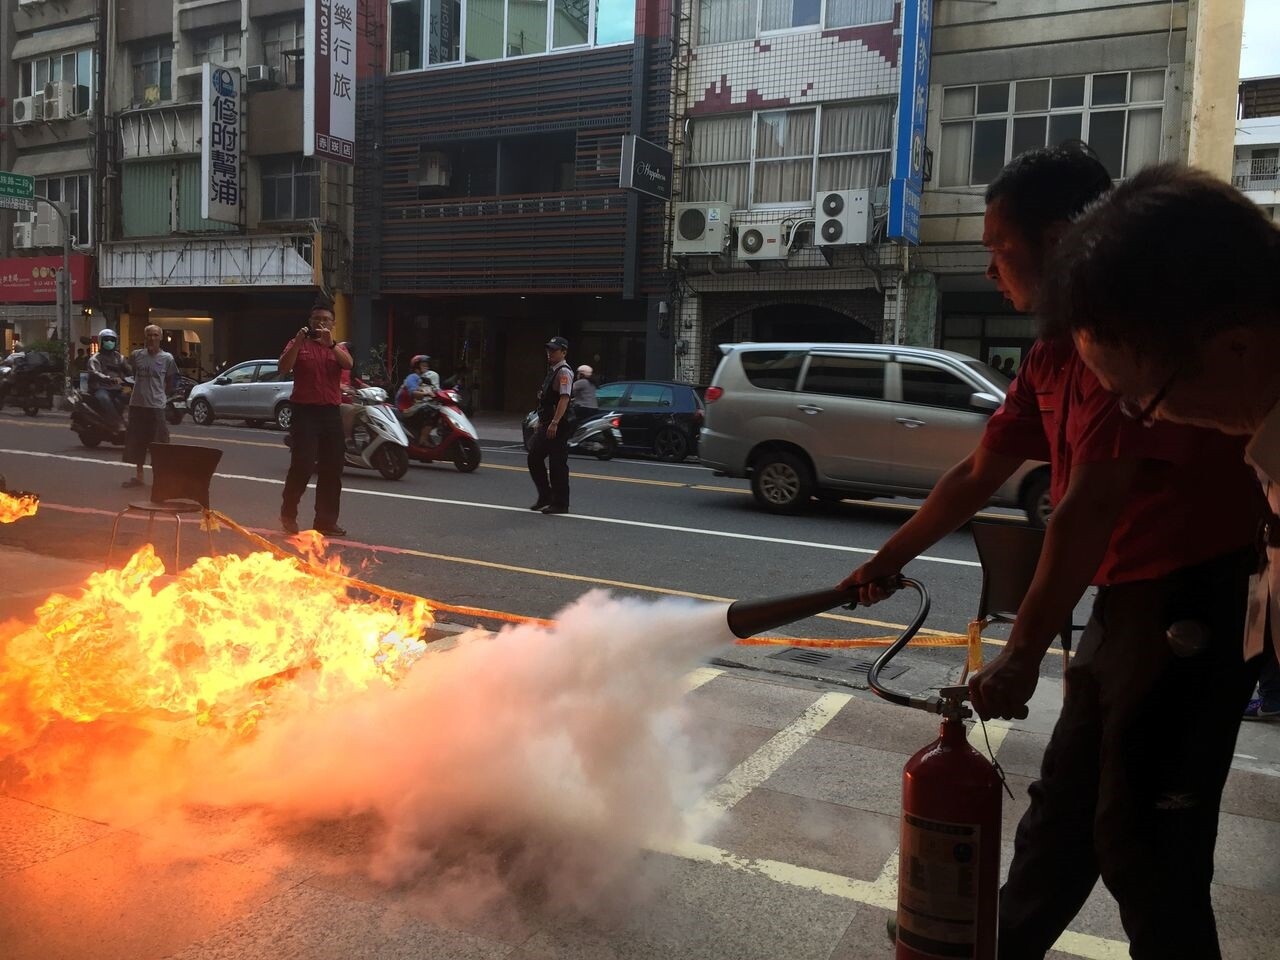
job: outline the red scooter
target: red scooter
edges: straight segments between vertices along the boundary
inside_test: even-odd
[[[481,451],[476,429],[461,408],[458,393],[450,388],[438,389],[433,399],[437,408],[437,418],[428,435],[428,444],[423,446],[416,431],[410,431],[408,453],[411,460],[427,463],[438,461],[452,461],[459,472],[471,472],[477,469],[481,462]],[[404,420],[404,410],[400,419]]]

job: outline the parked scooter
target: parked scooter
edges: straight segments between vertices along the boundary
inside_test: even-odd
[[[602,413],[592,418],[585,420],[575,429],[568,442],[568,448],[570,452],[589,454],[603,461],[609,460],[616,455],[622,439],[620,428],[620,419],[616,414]],[[535,409],[526,416],[523,426],[524,447],[528,450],[539,427],[538,413]]]
[[[344,387],[343,402],[340,409],[344,428],[345,444],[344,464],[348,466],[376,470],[387,480],[399,480],[406,474],[409,466],[408,438],[393,408],[387,401],[386,391],[379,387],[355,385],[349,390]],[[292,433],[285,435],[285,446],[292,448]]]
[[[58,359],[38,350],[11,354],[0,362],[0,410],[8,403],[20,407],[27,416],[36,416],[45,398],[51,394],[50,388],[54,374],[61,371],[62,365]]]
[[[122,446],[125,440],[128,408],[128,392],[132,387],[134,379],[128,376],[125,380],[126,391],[121,394],[118,403],[120,428],[113,430],[97,406],[92,395],[84,391],[75,390],[68,394],[67,399],[71,410],[70,427],[85,447],[94,448],[105,442]]]
[[[476,470],[481,462],[481,452],[477,430],[460,407],[458,394],[452,389],[441,389],[436,391],[434,398],[437,409],[437,419],[428,436],[428,443],[424,446],[416,435],[409,438],[408,454],[411,459],[428,463],[436,461],[452,461],[458,471],[466,473]],[[405,415],[400,411],[402,422]]]

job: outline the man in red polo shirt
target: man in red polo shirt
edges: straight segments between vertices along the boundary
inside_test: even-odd
[[[340,537],[347,534],[338,524],[345,443],[341,414],[341,374],[353,368],[352,357],[344,346],[334,342],[331,331],[334,321],[331,301],[320,297],[312,308],[308,325],[300,329],[284,350],[278,363],[281,375],[293,372],[291,442],[291,461],[284,487],[280,516],[281,526],[289,533],[298,533],[297,514],[300,500],[313,473],[317,475],[316,500],[313,528],[325,536]]]
[[[869,603],[887,595],[883,581],[974,514],[1025,459],[1050,459],[1055,507],[1034,578],[1003,651],[970,681],[971,698],[980,717],[1025,718],[1044,654],[1089,583],[1100,587],[1093,613],[1066,678],[1066,698],[1016,836],[1014,857],[1000,903],[999,943],[1001,960],[1042,959],[1084,903],[1099,876],[1116,898],[1135,958],[1212,960],[1220,956],[1210,896],[1219,801],[1251,682],[1239,648],[1260,501],[1236,440],[1208,431],[1131,421],[1082,362],[1069,341],[1040,341],[1028,353],[1001,409],[993,415],[979,448],[941,480],[921,509],[866,563],[843,581]],[[988,275],[1019,311],[1034,309],[1046,260],[1073,217],[1111,187],[1108,173],[1083,146],[1033,151],[1014,160],[988,188],[983,240],[991,255]]]

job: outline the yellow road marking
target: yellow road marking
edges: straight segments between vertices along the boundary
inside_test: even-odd
[[[753,790],[762,784],[836,716],[852,698],[848,693],[825,693],[816,700],[799,716],[743,761],[720,781],[700,802],[694,813],[697,822],[704,828],[743,799]]]
[[[709,667],[699,667],[689,672],[684,679],[685,692],[690,693],[724,673],[721,669]]]

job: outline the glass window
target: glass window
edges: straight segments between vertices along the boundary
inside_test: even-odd
[[[504,0],[466,0],[466,62],[472,62],[492,60],[502,58],[503,52]]]
[[[263,54],[266,65],[272,67],[277,78],[286,85],[301,84],[304,78],[303,72],[305,43],[305,24],[302,17],[272,21],[263,27]]]
[[[1054,114],[1049,117],[1050,124],[1049,131],[1050,143],[1056,145],[1082,138],[1082,121],[1083,115],[1079,113],[1071,113],[1069,114]]]
[[[253,382],[257,365],[251,363],[231,368],[222,375],[231,384],[245,384]]]
[[[1162,109],[1129,110],[1123,176],[1130,177],[1145,166],[1159,163],[1162,116]]]
[[[90,177],[86,174],[63,177],[39,178],[34,181],[34,191],[36,195],[43,196],[52,201],[66,204],[65,210],[73,246],[80,248],[92,245],[92,215]],[[35,222],[36,213],[18,213],[17,219],[24,222]]]
[[[633,384],[626,404],[626,408],[672,408],[674,404],[674,394],[671,387],[658,384]]]
[[[456,63],[460,59],[461,4],[460,0],[429,0],[428,43],[428,60],[429,64]]]
[[[1019,117],[1014,119],[1013,140],[1011,154],[1014,158],[1027,151],[1044,147],[1047,127],[1048,117],[1047,116]]]
[[[589,6],[581,0],[554,0],[553,37],[553,47],[559,48],[587,44],[589,37]]]
[[[980,114],[1003,113],[1008,110],[1009,88],[1008,83],[980,85],[977,89],[977,107],[976,112]]]
[[[1016,84],[1015,99],[1015,112],[1041,111],[1048,110],[1050,81],[1045,80],[1020,81]]]
[[[780,351],[746,350],[740,352],[742,368],[750,383],[758,388],[791,391],[795,389],[800,369],[806,355],[804,351]]]
[[[1163,70],[1134,72],[1131,78],[1130,102],[1158,102],[1164,100],[1165,75]]]
[[[968,122],[943,125],[939,168],[936,172],[941,187],[949,187],[970,185],[970,177],[973,133],[973,124]]]
[[[949,371],[935,366],[903,362],[901,366],[902,393],[903,401],[907,403],[954,409],[970,410],[970,399],[975,389]]]
[[[1122,174],[1122,165],[1125,129],[1125,114],[1122,110],[1110,112],[1090,114],[1088,142],[1113,178],[1119,178]]]
[[[698,0],[698,36],[700,44],[712,44],[747,39],[755,36],[757,4],[754,0]]]
[[[803,392],[879,400],[884,398],[885,362],[870,358],[815,356],[811,358],[804,382]]]
[[[1115,74],[1095,75],[1093,79],[1091,102],[1092,106],[1124,104],[1128,101],[1128,73],[1116,73]]]
[[[93,93],[96,88],[92,67],[93,53],[90,48],[23,62],[18,65],[19,85],[19,96],[30,96],[34,93],[42,93],[49,97],[64,97],[63,116],[85,114],[91,109]]]
[[[600,45],[633,41],[635,32],[635,0],[596,0],[596,11],[595,15],[596,29],[595,43]]]
[[[261,162],[261,219],[269,221],[314,219],[320,216],[319,191],[319,169],[314,159],[298,156],[264,158]]]
[[[976,102],[975,97],[975,87],[964,87],[948,88],[944,90],[942,113],[944,119],[973,116]]]
[[[753,203],[811,202],[814,193],[813,174],[813,154],[816,110],[766,111],[756,116],[755,162],[753,172]]]
[[[271,362],[259,365],[256,378],[258,382],[276,381],[278,378],[278,362]]]
[[[1003,119],[978,121],[974,125],[972,180],[976,183],[988,183],[994,179],[1006,162],[1006,137],[1007,121]]]
[[[1077,77],[1053,78],[1052,83],[1051,108],[1079,107],[1084,105],[1084,85],[1085,79],[1082,75]]]
[[[830,28],[854,26],[876,23],[891,22],[894,18],[894,0],[827,0],[826,25]]]
[[[547,33],[548,11],[547,0],[507,0],[507,56],[512,57],[534,54],[546,53],[547,48]]]
[[[422,32],[423,0],[398,0],[390,4],[390,72],[418,69],[422,66]]]
[[[93,69],[94,57],[93,52],[88,49],[83,49],[76,52],[76,107],[77,113],[87,113],[92,107],[92,103],[96,88],[96,77]]]
[[[769,31],[819,24],[821,9],[821,0],[761,0],[761,16],[760,27],[761,31]]]
[[[207,62],[218,64],[227,64],[239,61],[241,46],[241,35],[239,31],[220,31],[198,35],[193,39],[192,44],[193,63],[197,64]]]
[[[894,104],[890,101],[830,105],[822,107],[817,178],[817,190],[850,189],[879,186],[888,182],[890,150],[892,145]]]
[[[172,100],[172,67],[173,45],[167,41],[133,47],[132,54],[133,101],[137,106]]]
[[[597,409],[613,409],[617,407],[628,385],[624,383],[615,383],[601,386],[597,390]]]

